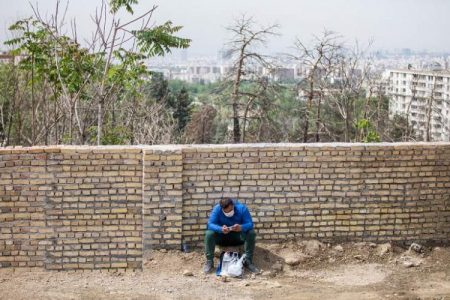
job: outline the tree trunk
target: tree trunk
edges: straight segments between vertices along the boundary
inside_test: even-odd
[[[13,122],[13,116],[16,109],[15,107],[16,105],[16,98],[18,97],[19,89],[19,78],[14,75],[16,75],[15,68],[16,67],[13,67],[14,81],[14,91],[12,99],[12,102],[10,106],[8,121],[8,128],[7,133],[5,146],[8,146],[10,142],[11,137],[11,133]]]
[[[101,145],[102,131],[102,126],[103,120],[102,116],[103,112],[103,100],[102,98],[99,102],[98,106],[97,125],[97,145]]]
[[[34,53],[32,56],[32,68],[31,73],[32,71],[31,78],[31,92],[32,112],[31,132],[32,136],[31,138],[32,144],[31,142],[32,146],[35,144],[35,138],[36,138],[35,134],[36,130],[35,125],[35,117],[36,119],[35,112],[35,106],[34,87]]]
[[[245,143],[246,135],[246,129],[248,113],[250,106],[253,102],[255,98],[250,98],[252,99],[248,101],[244,112],[243,126],[243,130],[242,139],[243,143]]]
[[[314,77],[313,75],[310,79],[310,85],[308,97],[308,101],[307,108],[305,112],[305,120],[303,136],[303,142],[306,143],[308,142],[309,121],[309,115],[311,111],[312,107],[312,103],[314,95],[314,84],[313,79],[314,81]]]
[[[242,47],[240,54],[238,68],[236,71],[236,78],[234,84],[232,98],[233,120],[233,135],[234,143],[240,143],[241,141],[240,129],[239,118],[239,91],[242,73],[242,70],[244,62],[244,53],[245,49],[243,48]]]
[[[48,132],[49,128],[48,123],[49,112],[48,101],[46,93],[46,83],[44,83],[42,94],[42,98],[44,110],[43,114],[44,118],[44,144],[47,145],[48,145],[48,138],[49,134]]]
[[[426,142],[430,142],[431,140],[431,125],[432,109],[434,100],[434,96],[436,84],[436,79],[434,79],[433,86],[430,97],[427,104],[427,114],[426,133]]]
[[[55,132],[55,144],[59,144],[58,128],[59,128],[58,122],[57,107],[57,99],[55,94],[54,107],[54,114]]]
[[[321,106],[322,92],[321,94],[318,101],[317,115],[316,122],[316,142],[319,142],[320,140],[320,134],[321,116]]]
[[[432,95],[429,100],[427,104],[427,115],[426,132],[426,142],[430,142],[431,140],[431,121],[432,111],[433,99],[433,95]]]
[[[345,110],[346,110],[345,117],[345,142],[349,142],[350,140],[350,114],[349,103],[348,99],[346,99]]]
[[[72,146],[73,142],[73,121],[74,109],[72,104],[70,100],[71,105],[70,103],[69,121],[70,122],[69,127],[69,134],[70,142],[69,142]]]

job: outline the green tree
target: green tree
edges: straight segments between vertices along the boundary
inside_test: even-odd
[[[164,77],[163,73],[157,72],[152,72],[151,74],[150,81],[146,88],[146,93],[153,99],[154,99],[159,102],[167,101],[169,96],[169,91],[170,93],[169,87],[168,80],[164,78]],[[172,104],[172,105],[169,106],[173,106],[173,102],[169,104]]]
[[[374,130],[373,126],[369,120],[365,119],[359,119],[357,123],[356,128],[360,130],[361,133],[360,140],[365,143],[380,142],[380,137],[378,133]]]
[[[156,6],[127,22],[121,22],[116,13],[123,8],[130,14],[134,13],[133,7],[137,4],[138,0],[109,0],[109,6],[104,3],[93,18],[97,27],[91,43],[84,48],[78,43],[76,33],[72,38],[61,33],[65,30],[58,25],[62,23],[57,13],[45,22],[35,8],[35,17],[18,21],[10,28],[18,38],[11,39],[7,44],[15,47],[15,53],[24,55],[25,59],[20,63],[21,69],[29,73],[31,92],[31,112],[30,125],[31,133],[30,144],[35,144],[39,139],[39,122],[38,108],[43,102],[45,107],[51,107],[44,102],[51,98],[44,94],[51,92],[54,103],[54,122],[44,122],[43,128],[46,135],[53,129],[55,136],[54,140],[59,141],[57,132],[62,131],[59,135],[64,137],[63,141],[72,143],[75,139],[74,128],[78,128],[78,142],[83,143],[90,140],[86,135],[95,134],[98,145],[110,139],[102,139],[103,127],[109,132],[121,132],[118,117],[125,117],[123,110],[128,108],[125,97],[132,95],[132,101],[139,101],[143,96],[132,92],[140,90],[144,78],[149,76],[144,63],[149,58],[155,56],[163,56],[174,48],[187,48],[191,40],[175,36],[183,27],[174,25],[169,21],[159,25],[148,26]],[[94,106],[97,106],[96,130],[91,130],[94,122],[93,114]],[[37,99],[37,93],[43,99],[41,104]],[[125,125],[133,127],[133,123],[124,121]],[[41,113],[47,119],[47,113]],[[41,85],[36,89],[37,84]]]
[[[184,86],[179,92],[176,97],[176,104],[175,106],[174,117],[177,121],[177,128],[180,132],[183,131],[190,119],[190,106],[191,102],[188,91]]]

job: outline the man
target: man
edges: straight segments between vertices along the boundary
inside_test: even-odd
[[[244,244],[245,256],[245,267],[250,271],[254,273],[259,272],[253,263],[253,255],[255,247],[255,241],[256,235],[253,226],[252,218],[247,207],[236,200],[229,198],[222,198],[219,204],[215,205],[212,211],[209,219],[205,236],[205,252],[207,260],[204,267],[204,272],[209,273],[214,267],[213,259],[216,244],[223,246],[236,246]]]

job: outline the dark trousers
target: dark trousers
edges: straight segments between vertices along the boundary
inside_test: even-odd
[[[227,234],[219,233],[215,232],[211,230],[207,230],[205,234],[205,252],[207,260],[213,261],[215,248],[216,244],[222,246],[238,246],[244,244],[244,248],[246,256],[246,261],[252,262],[255,246],[256,234],[254,230],[252,230],[245,232],[231,232]]]

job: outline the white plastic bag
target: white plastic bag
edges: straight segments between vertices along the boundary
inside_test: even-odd
[[[243,265],[245,257],[245,254],[243,255],[239,258],[239,253],[237,252],[225,252],[222,261],[222,267],[220,275],[223,276],[234,277],[238,277],[242,276],[243,272]]]

